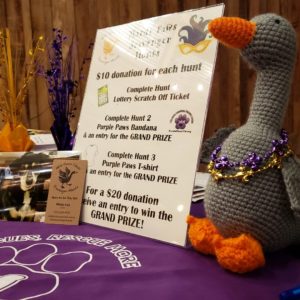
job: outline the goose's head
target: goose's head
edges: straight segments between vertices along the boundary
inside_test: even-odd
[[[208,28],[212,35],[222,43],[227,46],[241,49],[241,54],[255,69],[260,70],[273,67],[283,69],[290,69],[293,67],[296,55],[296,34],[291,24],[284,18],[275,14],[262,14],[249,21],[240,18],[232,17],[223,17],[212,20],[209,24]]]

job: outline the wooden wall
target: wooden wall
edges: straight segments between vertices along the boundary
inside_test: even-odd
[[[225,3],[225,16],[239,16],[245,18],[251,18],[258,14],[268,12],[275,12],[285,17],[291,22],[298,33],[298,41],[300,46],[300,0],[226,0],[222,1],[212,0],[0,0],[0,27],[7,27],[11,29],[15,43],[23,49],[22,58],[34,40],[41,34],[51,39],[52,27],[61,28],[69,36],[75,33],[78,43],[77,61],[79,65],[85,55],[89,43],[94,40],[96,29],[156,16],[215,4],[221,2]],[[246,121],[252,97],[253,87],[255,80],[255,73],[241,60],[238,52],[221,46],[218,55],[205,133],[206,137],[211,135],[217,128],[234,124],[238,126]],[[27,106],[24,115],[25,123],[33,128],[49,129],[52,119],[48,106],[47,95],[43,81],[37,80],[31,87]],[[300,156],[300,61],[298,52],[298,60],[294,76],[294,83],[291,94],[290,101],[285,122],[285,128],[289,130],[292,146]],[[83,98],[79,97],[79,107]]]

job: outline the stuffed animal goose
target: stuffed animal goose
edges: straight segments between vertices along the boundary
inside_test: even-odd
[[[240,49],[242,57],[257,71],[257,78],[253,100],[246,124],[231,133],[221,146],[216,148],[211,155],[209,170],[212,175],[207,187],[204,204],[207,218],[201,219],[190,216],[188,220],[189,225],[189,238],[194,248],[203,253],[215,255],[220,265],[229,270],[240,273],[248,272],[265,265],[264,251],[274,251],[285,247],[291,244],[300,242],[300,166],[289,147],[287,132],[281,129],[283,119],[286,109],[289,95],[291,79],[296,55],[296,40],[295,33],[291,25],[283,18],[274,14],[263,14],[249,21],[238,18],[219,18],[210,22],[208,27],[213,36],[225,45]]]

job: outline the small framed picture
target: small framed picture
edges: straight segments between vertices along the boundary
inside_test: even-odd
[[[76,151],[50,151],[48,152],[4,152],[0,153],[0,220],[13,221],[21,221],[44,222],[52,167],[54,159],[80,159],[80,152]]]

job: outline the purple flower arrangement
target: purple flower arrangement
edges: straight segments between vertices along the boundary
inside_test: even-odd
[[[75,101],[77,94],[78,81],[74,79],[74,51],[75,49],[73,39],[72,40],[65,59],[63,57],[63,45],[68,39],[60,29],[53,29],[54,38],[48,48],[48,60],[47,67],[41,66],[39,71],[39,75],[45,78],[47,84],[49,99],[48,99],[50,108],[54,117],[54,121],[50,129],[56,144],[58,150],[72,150],[74,142],[75,132],[72,132],[70,125],[71,119],[75,117],[76,108],[75,105]]]

